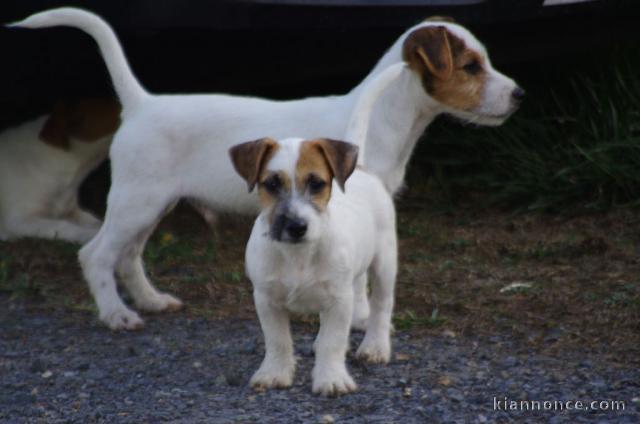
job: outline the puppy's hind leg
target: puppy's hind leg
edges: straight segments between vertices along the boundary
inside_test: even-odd
[[[125,305],[117,293],[115,277],[115,270],[118,263],[126,252],[127,247],[133,245],[134,240],[153,226],[169,201],[166,196],[158,191],[149,190],[145,192],[132,190],[128,186],[126,191],[112,189],[109,195],[109,201],[105,222],[96,237],[80,250],[79,258],[83,273],[97,304],[100,319],[112,329],[137,329],[143,325],[142,319]]]
[[[394,302],[394,294],[397,269],[397,241],[394,231],[389,231],[379,242],[376,256],[370,269],[372,278],[370,305],[371,309],[365,336],[356,353],[357,357],[375,363],[386,363],[390,360],[391,350],[391,344],[390,335],[392,327],[392,314]]]
[[[131,242],[117,264],[117,273],[122,283],[130,293],[134,300],[136,306],[142,310],[151,312],[172,311],[179,310],[183,305],[180,300],[168,294],[159,292],[149,281],[144,269],[142,255],[148,239],[153,232],[161,216],[158,216],[154,222],[141,232]],[[165,214],[175,207],[175,203],[165,210]]]
[[[354,283],[354,304],[353,315],[351,325],[352,329],[363,331],[366,331],[370,311],[367,290],[368,277],[367,273],[363,273],[355,278]]]

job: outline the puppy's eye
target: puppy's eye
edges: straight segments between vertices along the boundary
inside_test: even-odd
[[[309,190],[310,194],[317,194],[321,192],[326,186],[327,183],[323,180],[314,176],[310,176],[307,183]]]
[[[281,178],[277,175],[273,175],[268,178],[262,183],[263,187],[270,193],[273,194],[277,194],[280,190],[282,186]]]
[[[469,74],[473,75],[477,74],[482,70],[482,66],[478,60],[474,60],[470,62],[463,66],[463,70]]]

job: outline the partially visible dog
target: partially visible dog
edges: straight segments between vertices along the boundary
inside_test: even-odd
[[[315,344],[316,363],[313,369],[313,392],[328,395],[342,394],[356,389],[356,385],[346,369],[345,359],[354,303],[354,282],[368,274],[372,277],[371,294],[371,310],[364,339],[356,355],[373,362],[388,362],[391,350],[390,341],[391,319],[397,263],[397,245],[395,229],[395,213],[392,198],[378,178],[359,169],[355,170],[357,147],[353,144],[327,139],[306,140],[293,138],[277,141],[267,138],[234,146],[230,152],[236,170],[247,182],[251,191],[257,185],[262,210],[255,223],[246,250],[246,271],[253,284],[255,303],[265,339],[266,353],[262,364],[250,381],[253,386],[268,388],[291,386],[295,365],[288,313],[320,313],[321,326]]]
[[[0,133],[0,239],[10,239],[22,237],[33,237],[68,240],[73,242],[84,243],[92,238],[99,230],[101,221],[88,212],[80,208],[78,201],[78,188],[88,174],[107,158],[111,139],[119,124],[120,106],[114,99],[90,99],[68,100],[57,102],[51,113]]]
[[[516,110],[524,92],[514,81],[494,69],[483,46],[469,31],[459,25],[441,20],[423,22],[409,29],[395,42],[361,84],[345,95],[309,98],[290,101],[271,101],[259,98],[222,95],[151,95],[142,87],[133,74],[115,34],[109,25],[96,15],[75,8],[60,8],[36,14],[12,26],[31,28],[40,28],[64,25],[81,29],[91,35],[98,44],[123,107],[122,125],[115,136],[111,150],[112,182],[104,224],[97,236],[81,249],[79,257],[85,277],[97,303],[100,319],[113,329],[137,329],[143,324],[142,318],[123,303],[117,292],[116,275],[129,292],[138,308],[149,311],[169,311],[181,307],[181,302],[174,297],[157,291],[145,274],[142,258],[144,247],[161,216],[180,198],[194,198],[215,211],[247,214],[259,212],[257,199],[243,190],[226,156],[227,149],[240,140],[252,140],[267,135],[281,139],[294,135],[308,139],[320,137],[344,139],[350,117],[357,101],[379,75],[393,65],[404,61],[410,68],[385,89],[374,109],[363,159],[367,169],[379,178],[390,193],[396,192],[402,185],[407,164],[414,146],[428,124],[441,113],[449,113],[464,120],[489,125],[499,125]]]

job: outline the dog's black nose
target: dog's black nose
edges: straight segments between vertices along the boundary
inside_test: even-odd
[[[289,218],[285,225],[285,230],[291,239],[295,241],[299,240],[306,234],[307,228],[307,223],[303,220],[299,218]]]
[[[516,87],[513,91],[512,94],[512,98],[517,101],[522,101],[524,98],[526,94],[526,91],[520,87]]]

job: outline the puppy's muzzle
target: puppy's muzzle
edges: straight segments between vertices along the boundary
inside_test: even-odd
[[[308,223],[304,219],[284,213],[276,216],[271,228],[271,238],[277,241],[292,243],[298,243],[302,241],[307,232]]]

